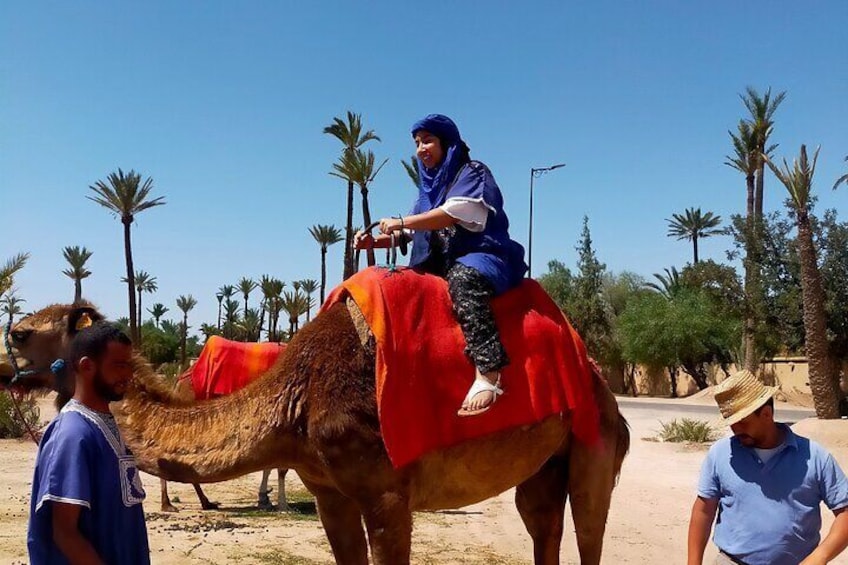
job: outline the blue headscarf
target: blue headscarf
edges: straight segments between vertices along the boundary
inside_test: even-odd
[[[469,148],[461,138],[459,131],[455,123],[449,117],[439,114],[430,114],[414,124],[411,132],[413,137],[420,131],[424,130],[436,136],[440,141],[444,155],[442,162],[434,168],[429,169],[424,166],[420,159],[417,159],[420,180],[419,187],[419,199],[416,207],[418,212],[427,211],[437,205],[437,201],[453,181],[459,171],[469,160]]]

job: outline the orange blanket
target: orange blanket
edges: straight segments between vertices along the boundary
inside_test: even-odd
[[[196,399],[203,400],[229,394],[244,387],[269,369],[277,359],[286,346],[278,343],[247,343],[231,341],[218,336],[212,336],[207,340],[195,365],[182,377],[190,378]]]
[[[326,300],[324,310],[350,295],[362,311],[376,339],[376,390],[381,429],[389,457],[395,467],[402,467],[430,451],[512,427],[540,421],[549,415],[571,411],[574,435],[579,440],[592,444],[598,437],[598,414],[592,387],[591,370],[583,343],[556,305],[535,280],[525,280],[520,287],[495,298],[493,307],[504,345],[511,362],[502,372],[502,387],[506,392],[487,413],[462,419],[455,414],[474,378],[475,369],[464,355],[465,340],[453,316],[445,279],[404,268],[390,274],[386,269],[371,268],[360,272],[337,287]]]

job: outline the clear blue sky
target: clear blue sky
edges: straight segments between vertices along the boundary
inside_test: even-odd
[[[8,1],[0,6],[0,259],[25,250],[33,256],[16,283],[28,310],[72,298],[73,282],[63,276],[62,246],[83,245],[94,251],[84,293],[112,317],[126,315],[121,225],[85,196],[94,182],[121,166],[154,177],[154,196],[166,196],[167,205],[141,214],[133,228],[135,264],[158,278],[159,292],[145,302],[162,301],[176,313],[175,296],[191,293],[200,301],[191,325],[216,319],[215,290],[244,276],[274,275],[286,280],[320,277],[318,248],[307,229],[316,223],[344,225],[345,184],[327,174],[341,147],[321,130],[333,117],[354,109],[384,140],[369,147],[389,163],[371,187],[372,214],[377,218],[408,210],[415,193],[399,162],[414,151],[408,127],[425,113],[438,112],[453,116],[476,158],[490,165],[504,192],[514,238],[527,244],[529,168],[566,161],[567,166],[536,181],[533,274],[541,274],[550,258],[574,267],[581,218],[588,214],[598,256],[612,271],[631,270],[646,276],[691,259],[690,244],[666,238],[666,217],[693,205],[726,216],[744,211],[744,177],[722,164],[731,147],[727,133],[745,113],[738,95],[747,85],[789,92],[777,115],[774,136],[780,157],[796,155],[801,143],[822,146],[816,186],[820,206],[846,210],[848,191],[831,192],[832,182],[848,168],[842,159],[848,152],[848,2],[839,1],[662,2],[36,2]],[[702,256],[722,260],[731,242],[722,237],[703,242]],[[767,179],[766,209],[782,207],[785,192],[772,176]],[[339,283],[342,245],[329,251],[329,285]]]

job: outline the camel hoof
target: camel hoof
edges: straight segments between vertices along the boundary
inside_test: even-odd
[[[257,503],[258,508],[264,510],[271,510],[275,508],[267,496],[260,496]]]
[[[277,512],[282,513],[287,513],[291,512],[291,507],[287,504],[286,504],[276,507]]]
[[[161,509],[162,512],[172,512],[174,513],[179,512],[179,509],[171,504],[162,504]]]
[[[202,510],[216,510],[220,508],[220,503],[216,502],[207,501],[206,503],[202,504]]]

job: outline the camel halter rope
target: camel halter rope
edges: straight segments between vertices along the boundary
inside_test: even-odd
[[[8,358],[14,372],[14,376],[10,382],[8,392],[13,404],[16,414],[33,441],[37,445],[39,443],[35,433],[24,416],[20,407],[20,399],[15,393],[11,386],[21,381],[27,377],[43,371],[36,369],[22,370],[20,369],[10,343],[9,338],[13,319],[10,313],[4,332],[4,344]],[[51,364],[49,370],[55,374],[63,370],[65,365],[64,360],[58,359]]]

